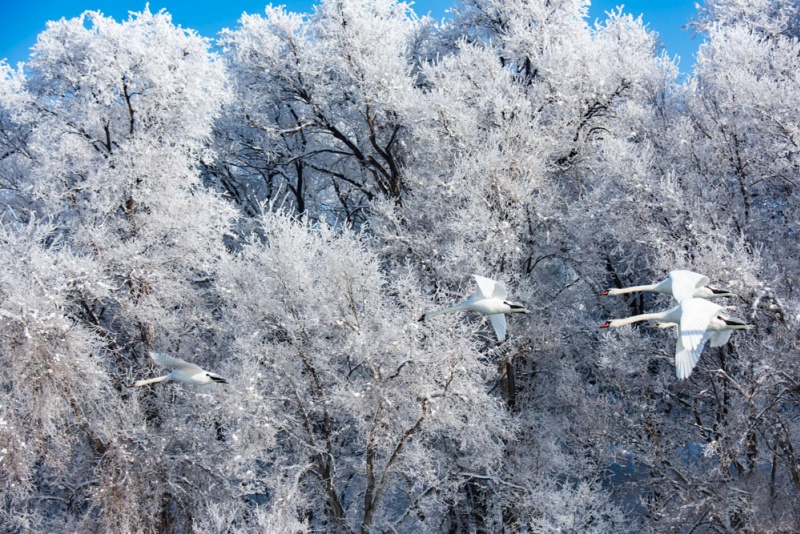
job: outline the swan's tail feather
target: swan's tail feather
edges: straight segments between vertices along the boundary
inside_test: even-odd
[[[164,375],[164,376],[148,379],[143,380],[139,380],[128,386],[129,387],[140,387],[159,382],[166,381],[170,375]]]

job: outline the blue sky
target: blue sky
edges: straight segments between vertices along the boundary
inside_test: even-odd
[[[98,10],[118,20],[126,19],[129,11],[141,11],[145,5],[144,0],[42,0],[30,3],[17,0],[0,0],[0,18],[3,30],[0,34],[0,59],[5,58],[13,65],[26,59],[38,33],[45,29],[45,21],[74,17],[87,10]],[[624,2],[617,0],[594,0],[590,10],[590,19],[604,18],[604,12],[612,10],[616,5],[624,4],[626,12],[643,15],[643,20],[660,35],[662,42],[670,55],[680,55],[682,59],[680,65],[682,73],[689,72],[694,62],[693,58],[702,37],[693,38],[690,33],[681,29],[695,13],[695,0],[631,0]],[[263,0],[230,0],[223,3],[205,0],[151,0],[150,9],[155,12],[165,7],[172,16],[174,23],[197,30],[203,36],[214,37],[219,30],[225,27],[234,27],[242,12],[261,13],[267,2]],[[445,10],[453,3],[448,0],[418,0],[413,4],[416,13],[429,13],[436,18],[445,17]],[[286,5],[291,11],[310,11],[313,0],[286,0],[274,3]]]

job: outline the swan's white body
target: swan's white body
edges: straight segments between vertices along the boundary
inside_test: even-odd
[[[506,301],[507,291],[505,285],[501,282],[496,281],[477,275],[473,275],[477,285],[477,291],[464,302],[444,309],[424,314],[419,320],[424,321],[441,314],[459,311],[474,311],[488,316],[499,341],[504,341],[507,327],[504,313],[529,313],[523,305]]]
[[[636,286],[625,288],[613,288],[605,291],[600,294],[611,296],[640,291],[649,291],[672,295],[678,303],[690,298],[713,298],[733,295],[728,291],[711,285],[708,277],[688,270],[672,270],[666,279],[655,284]]]
[[[659,327],[665,328],[675,324],[678,329],[678,335],[675,352],[676,376],[681,380],[689,377],[698,360],[706,342],[711,340],[711,346],[720,346],[726,344],[733,330],[750,329],[754,327],[737,318],[727,315],[724,308],[701,298],[691,298],[683,301],[677,306],[663,312],[644,314],[622,319],[607,321],[600,328],[614,328],[641,321],[654,320],[662,323]]]
[[[128,387],[139,387],[158,382],[167,382],[172,381],[195,385],[203,385],[213,383],[227,383],[226,379],[216,374],[204,370],[196,365],[174,357],[165,354],[150,352],[150,356],[158,365],[173,369],[171,373],[160,377],[136,381]]]

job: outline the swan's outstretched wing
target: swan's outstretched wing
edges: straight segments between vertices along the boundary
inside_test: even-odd
[[[506,322],[505,315],[501,313],[497,314],[492,314],[488,315],[489,319],[496,334],[500,342],[504,341],[506,333]]]
[[[500,281],[496,281],[494,289],[492,296],[499,299],[504,300],[507,298],[507,291],[506,287],[504,283]]]
[[[496,298],[505,299],[506,295],[506,290],[505,285],[501,282],[497,282],[493,280],[479,275],[474,274],[472,275],[475,280],[478,287],[478,293],[484,298],[490,298],[494,297]]]
[[[686,349],[682,343],[682,339],[679,333],[676,340],[675,353],[675,368],[677,378],[682,380],[688,378],[696,364],[700,355]],[[654,327],[660,329],[666,329],[679,326],[672,322],[658,322]]]
[[[725,330],[723,331],[717,331],[713,332],[710,338],[710,347],[719,347],[725,345],[729,340],[734,330]]]
[[[691,355],[687,353],[681,341],[681,337],[679,334],[677,337],[675,349],[675,365],[676,375],[678,379],[682,380],[688,377],[694,365],[692,361]]]
[[[705,344],[712,335],[707,330],[713,318],[723,308],[704,299],[692,298],[684,301],[680,304],[681,312],[679,331],[679,342],[682,350],[679,350],[676,344],[676,370],[681,378],[683,368],[684,378],[686,378],[698,360]]]
[[[162,353],[150,352],[151,358],[159,365],[167,368],[183,370],[189,372],[196,372],[200,373],[204,371],[198,366],[178,358],[167,355]]]
[[[675,365],[677,378],[681,380],[687,379],[690,375],[699,360],[700,355],[703,346],[708,338],[711,337],[711,333],[706,332],[703,337],[700,344],[700,349],[695,351],[689,350],[684,347],[680,335],[678,337],[676,343]]]
[[[695,289],[701,287],[707,286],[710,282],[709,278],[701,274],[686,270],[674,270],[669,273],[671,281],[671,286],[673,297],[680,303],[688,299],[693,298]]]

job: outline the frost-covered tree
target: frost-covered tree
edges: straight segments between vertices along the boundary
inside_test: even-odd
[[[482,488],[499,494],[492,502],[506,523],[520,529],[553,528],[616,529],[625,521],[610,503],[599,481],[611,462],[600,421],[612,416],[596,409],[603,401],[597,384],[595,350],[598,335],[590,329],[596,317],[597,291],[605,282],[608,255],[614,246],[614,235],[636,223],[608,207],[621,155],[634,161],[638,142],[635,122],[651,116],[651,103],[672,80],[674,66],[654,54],[655,39],[637,20],[619,13],[593,29],[586,23],[584,2],[467,2],[461,9],[453,24],[466,38],[457,41],[453,53],[422,69],[431,90],[425,95],[427,115],[417,134],[445,149],[433,150],[428,164],[416,166],[417,180],[400,208],[386,203],[371,225],[382,239],[386,255],[400,263],[414,257],[431,288],[443,295],[457,283],[459,273],[479,272],[495,274],[511,282],[533,314],[511,325],[512,336],[497,358],[506,399],[523,431],[519,442],[508,448],[503,477],[518,487]],[[546,501],[539,497],[553,491],[553,479],[588,482],[581,489],[593,511],[582,522],[569,513],[560,514],[557,503],[570,493]]]
[[[786,256],[796,256],[796,239],[785,239],[783,227],[796,215],[798,202],[795,177],[798,167],[798,114],[791,102],[796,101],[800,92],[797,76],[798,46],[795,28],[798,12],[797,2],[785,1],[761,2],[756,5],[740,2],[717,1],[709,4],[697,22],[698,29],[707,32],[708,40],[700,49],[692,90],[687,99],[696,141],[684,145],[682,154],[702,156],[685,158],[687,171],[695,173],[708,190],[708,195],[726,199],[731,208],[736,227],[753,245],[765,247],[773,255],[780,248]]]
[[[205,438],[207,420],[174,421],[187,415],[166,396],[132,401],[120,387],[135,374],[146,372],[146,350],[155,347],[198,355],[214,336],[213,300],[208,296],[214,265],[226,251],[222,240],[235,212],[215,194],[202,188],[199,178],[200,161],[213,158],[207,147],[213,121],[227,95],[223,66],[209,53],[207,40],[172,25],[168,14],[145,11],[120,24],[95,12],[48,24],[24,70],[14,72],[4,66],[0,95],[4,130],[4,181],[12,186],[14,205],[7,206],[5,218],[23,228],[27,221],[45,219],[49,229],[29,244],[56,255],[73,254],[86,271],[95,273],[102,285],[71,280],[65,266],[53,288],[75,284],[64,297],[55,292],[56,320],[77,340],[54,341],[26,359],[59,358],[79,374],[85,358],[108,374],[72,376],[71,389],[91,380],[85,392],[97,406],[101,392],[106,409],[82,431],[77,425],[47,431],[81,451],[73,460],[59,449],[52,453],[60,471],[38,478],[35,470],[25,475],[38,484],[31,498],[46,494],[50,485],[72,488],[73,495],[54,494],[67,504],[48,516],[53,523],[82,528],[122,531],[165,529],[187,521],[202,502],[191,497],[217,447]],[[20,409],[26,396],[47,395],[49,391],[17,374],[11,378]],[[172,461],[201,445],[203,450],[185,463]],[[77,468],[60,482],[52,479],[65,473],[64,461]],[[71,405],[72,411],[89,410],[79,398]],[[56,260],[44,263],[49,270],[59,269]],[[22,408],[13,418],[25,417]]]
[[[177,317],[188,311],[201,314],[202,306],[175,307],[176,302],[187,305],[198,291],[192,284],[206,276],[216,258],[224,251],[221,237],[228,227],[232,212],[218,197],[200,188],[198,162],[213,156],[205,149],[213,119],[228,95],[221,65],[208,53],[206,40],[173,26],[168,15],[143,12],[120,24],[95,12],[54,23],[39,38],[25,73],[5,71],[4,108],[21,131],[29,130],[24,145],[10,154],[28,171],[16,190],[30,198],[32,208],[57,221],[58,230],[67,233],[70,244],[81,253],[90,254],[119,287],[114,298],[123,309],[108,312],[134,322],[142,342],[152,347],[156,322],[169,331],[186,330],[187,323],[203,323],[203,318]],[[103,319],[96,303],[86,303],[86,319],[99,326]]]
[[[252,493],[263,497],[291,493],[293,500],[273,499],[268,503],[269,517],[284,515],[306,523],[311,530],[325,529],[348,532],[399,531],[442,531],[459,522],[451,506],[461,483],[473,477],[490,476],[499,466],[505,441],[513,435],[498,397],[489,393],[495,373],[469,328],[451,321],[451,327],[437,331],[419,328],[415,317],[424,300],[412,277],[383,275],[378,255],[368,250],[362,236],[324,226],[312,227],[281,213],[264,215],[260,220],[262,238],[250,240],[220,273],[219,286],[225,301],[225,320],[239,367],[236,383],[241,384],[239,407],[247,416],[229,432],[240,451],[228,463],[230,469]]]
[[[70,316],[73,300],[87,290],[101,298],[108,293],[108,286],[94,264],[77,256],[53,239],[53,227],[32,223],[14,228],[4,224],[0,229],[0,257],[3,268],[0,275],[0,318],[3,334],[0,339],[0,386],[4,394],[0,409],[0,480],[3,495],[0,516],[9,531],[36,531],[59,530],[59,522],[49,519],[84,507],[93,490],[93,459],[107,451],[107,444],[114,439],[115,422],[113,412],[121,407],[101,355],[102,340],[93,330]]]
[[[673,104],[665,108],[663,125],[653,143],[666,175],[663,185],[679,225],[662,224],[673,235],[660,238],[663,267],[671,255],[728,284],[738,297],[730,302],[760,328],[746,336],[735,336],[731,343],[703,355],[700,372],[687,385],[669,392],[659,387],[646,396],[660,400],[631,415],[630,423],[640,435],[635,448],[661,485],[647,504],[653,517],[666,524],[673,521],[703,529],[739,529],[755,531],[777,531],[797,529],[797,510],[786,501],[799,489],[795,453],[791,444],[798,431],[792,424],[797,355],[796,332],[796,235],[789,221],[797,208],[793,133],[799,123],[796,111],[786,104],[798,97],[793,65],[797,62],[795,2],[708,2],[696,24],[708,37],[700,49],[694,76],[672,94]],[[638,337],[605,347],[615,360],[620,352],[652,358],[651,342]],[[646,393],[632,383],[625,387],[627,399],[641,398]]]
[[[288,196],[297,212],[328,221],[363,222],[368,201],[385,197],[399,201],[406,187],[405,169],[414,160],[416,142],[410,130],[416,117],[418,57],[425,52],[426,39],[433,26],[431,19],[418,19],[407,4],[393,0],[362,1],[323,0],[310,16],[288,13],[282,8],[267,7],[265,15],[243,15],[238,29],[221,33],[220,45],[224,47],[236,93],[216,136],[225,154],[211,170],[214,180],[250,214],[256,213],[258,202]]]

